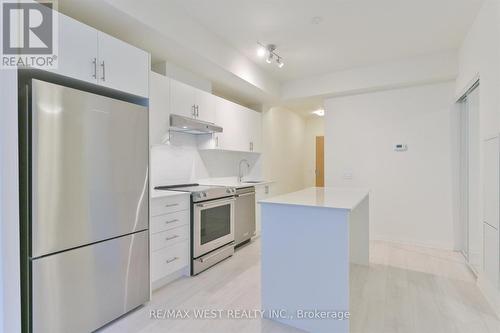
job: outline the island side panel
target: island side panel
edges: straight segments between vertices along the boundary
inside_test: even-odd
[[[311,332],[330,332],[349,333],[349,320],[305,319],[296,319],[297,310],[314,310],[349,311],[349,241],[348,210],[276,204],[262,204],[262,268],[261,272],[262,284],[262,308],[268,316],[270,310],[286,310],[288,315],[293,315],[295,318],[269,318]]]
[[[369,265],[369,196],[366,196],[351,212],[349,217],[350,239],[350,257],[351,263],[363,265]]]

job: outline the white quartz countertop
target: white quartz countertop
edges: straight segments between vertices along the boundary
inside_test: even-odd
[[[369,193],[369,189],[351,188],[347,188],[327,187],[323,188],[317,187],[311,187],[298,191],[266,199],[259,201],[260,204],[273,204],[292,205],[318,207],[329,208],[353,210],[361,202]]]
[[[190,194],[186,192],[172,191],[158,190],[152,189],[151,192],[151,199],[170,196],[175,196],[184,195],[189,196]]]
[[[221,186],[225,186],[239,188],[268,185],[269,184],[274,183],[273,181],[265,180],[243,179],[243,182],[239,182],[237,177],[226,177],[224,178],[217,178],[201,179],[196,182],[202,185]]]

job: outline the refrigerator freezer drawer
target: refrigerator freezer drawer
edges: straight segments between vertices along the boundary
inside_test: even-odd
[[[60,332],[87,333],[95,330],[131,310],[148,301],[150,296],[148,231],[133,234],[49,256],[33,260],[32,265],[33,282],[32,297],[33,332],[40,333],[56,333]]]

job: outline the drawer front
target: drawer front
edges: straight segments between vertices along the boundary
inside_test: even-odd
[[[190,214],[189,210],[181,211],[172,213],[164,215],[156,216],[151,219],[151,233],[153,234],[171,229],[185,225],[190,225]]]
[[[152,252],[152,280],[155,281],[164,277],[184,267],[189,265],[189,241],[185,241],[168,247]]]
[[[189,225],[185,225],[179,227],[162,232],[158,233],[152,235],[151,244],[152,252],[160,249],[180,242],[180,241],[184,241],[188,240],[189,236]]]
[[[169,196],[160,198],[156,198],[152,200],[151,207],[151,215],[154,216],[162,215],[184,210],[189,210],[190,201],[190,197],[186,193],[186,195],[173,196]]]

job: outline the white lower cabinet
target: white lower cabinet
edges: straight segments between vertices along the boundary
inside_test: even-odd
[[[179,227],[154,234],[152,236],[151,240],[151,244],[152,252],[178,243],[187,241],[189,237],[189,225],[184,225]]]
[[[152,279],[153,283],[167,277],[171,274],[184,268],[189,265],[189,247],[187,242],[183,242],[152,252],[151,260],[152,268]]]
[[[151,211],[152,215],[150,226],[151,269],[151,279],[154,290],[176,278],[181,275],[188,275],[190,271],[190,199],[189,194],[183,193],[176,195],[171,195],[163,197],[153,198],[151,201]]]
[[[484,272],[486,277],[495,287],[499,288],[499,263],[500,259],[499,246],[499,234],[498,230],[486,223],[483,223],[484,241]]]

